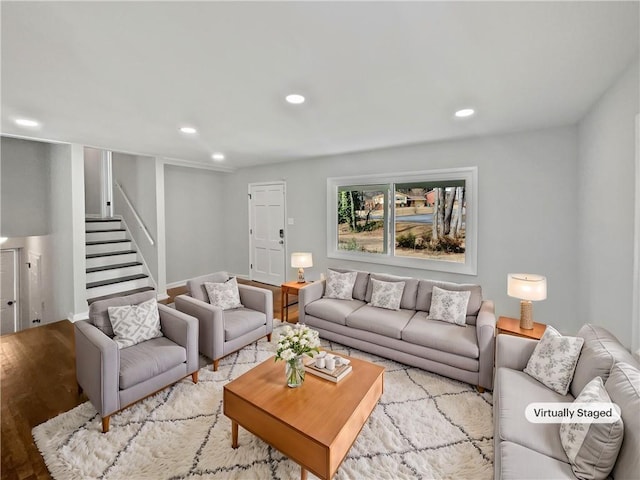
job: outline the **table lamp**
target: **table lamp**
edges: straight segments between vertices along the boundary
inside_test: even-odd
[[[298,283],[305,283],[304,268],[313,267],[312,253],[308,252],[293,252],[291,255],[291,266],[294,268],[298,268]]]
[[[546,299],[547,295],[547,288],[546,277],[540,275],[516,273],[518,274],[508,274],[508,296],[521,299],[521,307],[520,328],[528,330],[534,329],[533,328],[532,301],[537,301]]]

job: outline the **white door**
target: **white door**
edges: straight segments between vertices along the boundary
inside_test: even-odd
[[[29,252],[28,256],[29,274],[29,318],[30,326],[36,326],[42,323],[44,304],[42,297],[41,259],[41,255]]]
[[[18,299],[18,251],[14,249],[1,250],[0,265],[0,298],[1,306],[0,311],[1,319],[0,334],[16,333],[19,330],[17,301]]]
[[[255,281],[276,285],[282,284],[285,280],[285,184],[281,182],[270,184],[249,184],[250,255],[250,278]]]

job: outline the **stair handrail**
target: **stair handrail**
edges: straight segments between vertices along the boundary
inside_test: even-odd
[[[154,245],[155,243],[153,239],[133,205],[122,187],[118,182],[114,182],[116,186],[119,190],[124,198],[125,202],[128,206],[133,214],[134,217],[140,227],[151,245]]]

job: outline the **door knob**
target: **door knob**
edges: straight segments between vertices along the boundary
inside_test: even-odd
[[[280,240],[279,243],[279,244],[283,245],[281,244],[284,244],[284,240]]]
[[[9,301],[8,300],[7,305],[11,306],[16,302],[14,301]]]

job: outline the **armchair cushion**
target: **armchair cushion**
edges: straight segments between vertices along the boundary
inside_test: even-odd
[[[108,314],[108,307],[128,305],[136,305],[156,297],[156,292],[152,290],[125,296],[112,298],[93,302],[90,306],[89,311],[89,322],[99,329],[108,336],[113,338],[114,334]]]
[[[137,305],[113,306],[108,307],[108,315],[115,335],[113,339],[120,349],[132,346],[151,339],[161,337],[162,333],[160,329],[160,320],[158,310],[157,300],[153,298]]]
[[[186,350],[183,346],[178,345],[165,337],[160,337],[143,342],[120,350],[120,360],[119,387],[123,390],[163,373],[180,364],[186,362],[187,358]]]
[[[238,308],[240,309],[229,310],[225,311],[224,317],[224,323],[225,341],[233,340],[266,324],[266,317],[264,313],[244,308]]]
[[[244,307],[241,303],[240,298],[237,281],[235,277],[234,277],[224,282],[205,282],[204,284],[210,304],[221,308],[224,310],[234,309]]]

